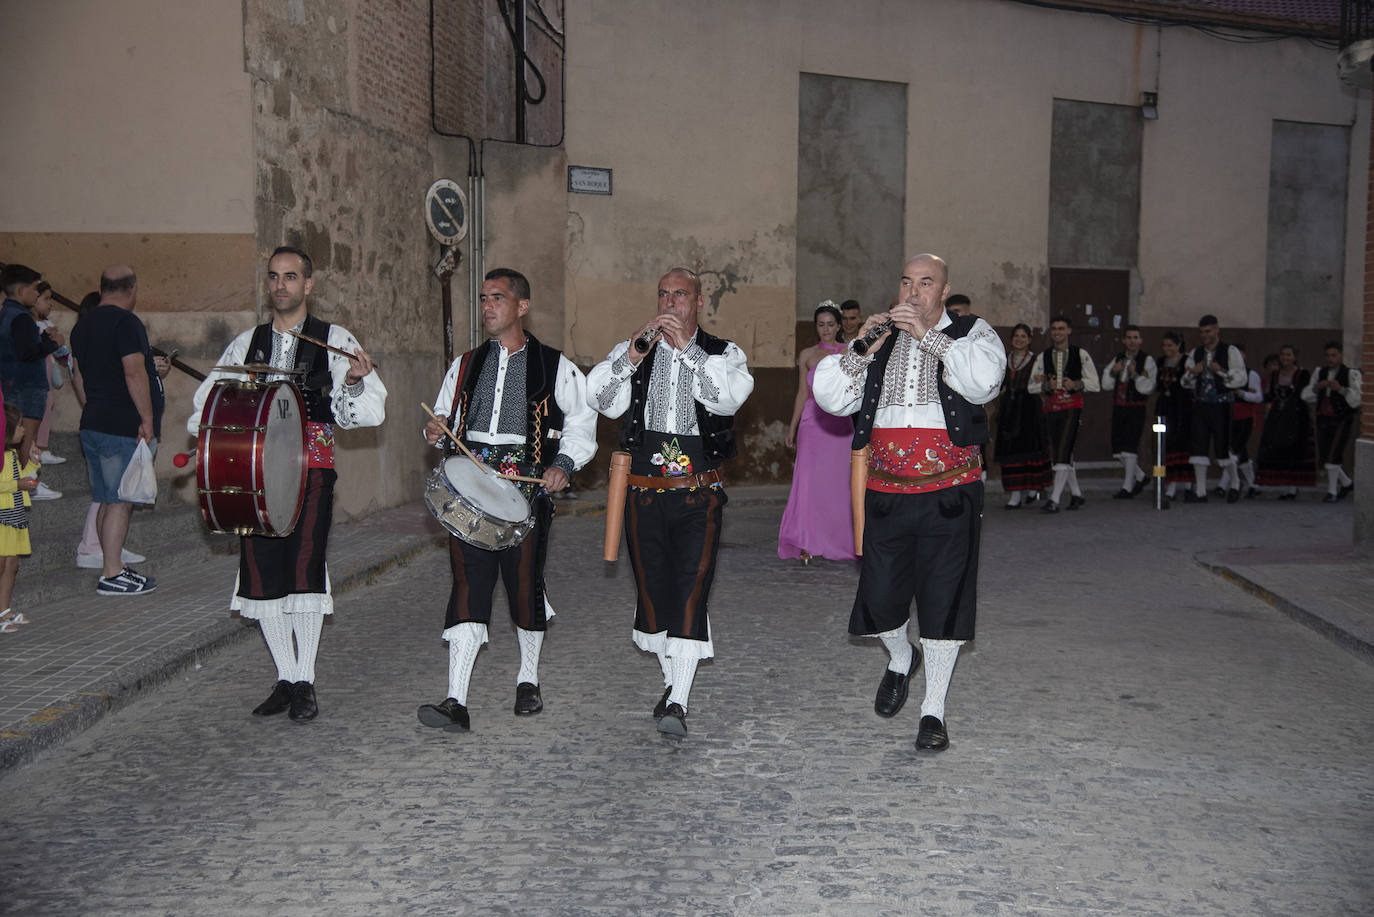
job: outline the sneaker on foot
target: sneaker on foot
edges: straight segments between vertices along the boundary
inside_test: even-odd
[[[88,569],[99,569],[103,567],[103,556],[99,553],[88,554],[78,551],[76,557],[76,564],[79,568]],[[121,563],[127,565],[145,562],[147,557],[125,549],[121,549]]]
[[[67,462],[66,458],[54,454],[46,449],[44,449],[40,452],[39,463],[43,465],[57,465]]]
[[[122,596],[143,594],[153,591],[156,587],[156,579],[145,577],[126,567],[115,577],[108,578],[103,576],[99,578],[96,591],[99,596]]]
[[[44,500],[54,500],[62,497],[62,493],[49,487],[40,480],[31,495],[31,499],[35,501]]]

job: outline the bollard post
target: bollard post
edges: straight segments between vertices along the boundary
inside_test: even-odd
[[[1155,462],[1153,472],[1155,487],[1155,508],[1159,510],[1164,509],[1164,498],[1166,467],[1166,460],[1165,445],[1167,426],[1165,419],[1162,415],[1157,415],[1152,427],[1155,437]]]

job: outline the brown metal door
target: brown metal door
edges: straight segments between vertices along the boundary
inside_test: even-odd
[[[1130,277],[1129,271],[1067,268],[1050,268],[1050,308],[1047,320],[1057,315],[1069,316],[1072,324],[1071,343],[1084,348],[1090,355],[1098,373],[1121,348],[1121,330],[1128,321]],[[1086,396],[1082,424],[1075,448],[1075,460],[1080,461],[1111,461],[1110,434],[1111,397],[1105,394]]]

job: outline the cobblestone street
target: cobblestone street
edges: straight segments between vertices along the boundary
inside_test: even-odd
[[[717,658],[698,671],[685,740],[658,736],[650,712],[662,689],[658,664],[631,644],[632,590],[627,562],[602,565],[600,516],[557,520],[548,578],[556,617],[543,651],[543,714],[518,720],[511,712],[518,655],[512,628],[501,619],[477,662],[469,699],[474,731],[456,735],[420,726],[414,707],[445,697],[447,649],[439,637],[449,578],[446,555],[433,549],[343,598],[322,639],[317,684],[322,715],[311,725],[249,716],[276,678],[260,639],[235,645],[25,766],[1,775],[0,912],[16,914],[514,914],[1369,915],[1374,905],[1374,666],[1198,565],[1196,553],[1274,545],[1279,536],[1320,541],[1335,517],[1348,530],[1350,508],[1307,503],[1180,506],[1166,514],[1091,492],[1084,511],[1054,516],[1001,510],[999,495],[988,494],[977,642],[962,651],[948,700],[949,751],[919,758],[913,749],[923,678],[896,719],[875,717],[872,696],[887,659],[879,644],[845,636],[856,568],[824,561],[807,568],[776,559],[777,501],[730,505],[711,612]]]

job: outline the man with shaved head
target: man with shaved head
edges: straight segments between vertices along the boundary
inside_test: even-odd
[[[98,506],[96,522],[104,566],[95,591],[101,596],[133,596],[151,592],[157,583],[122,563],[123,547],[132,513],[132,504],[119,499],[119,484],[140,440],[156,451],[164,402],[162,383],[155,366],[145,328],[135,313],[138,289],[137,279],[131,267],[122,265],[105,268],[100,280],[100,304],[81,318],[71,334],[71,348],[78,364],[86,399],[80,423],[82,448],[87,461],[93,500]]]
[[[588,374],[588,401],[595,410],[610,418],[624,417],[619,446],[631,456],[624,526],[638,594],[633,639],[638,648],[658,656],[666,689],[653,711],[661,734],[685,737],[688,699],[699,661],[714,657],[708,609],[726,497],[718,468],[737,453],[732,419],[755,385],[744,353],[736,344],[710,334],[698,325],[704,302],[697,273],[682,267],[670,269],[657,283],[657,311]]]
[[[854,450],[869,450],[860,580],[849,623],[850,634],[877,637],[891,657],[876,694],[875,713],[894,717],[906,701],[909,679],[925,657],[926,688],[916,740],[917,752],[940,752],[949,746],[944,703],[960,645],[974,638],[976,589],[983,497],[981,448],[989,436],[985,405],[998,395],[1007,360],[999,337],[985,321],[972,315],[957,316],[943,306],[949,293],[947,264],[933,254],[912,257],[903,269],[896,306],[868,318],[860,330],[861,341],[871,332],[877,335],[863,355],[853,349],[824,358],[817,367],[813,389],[818,404],[831,414],[855,416]],[[921,651],[910,642],[907,628],[915,599]]]

